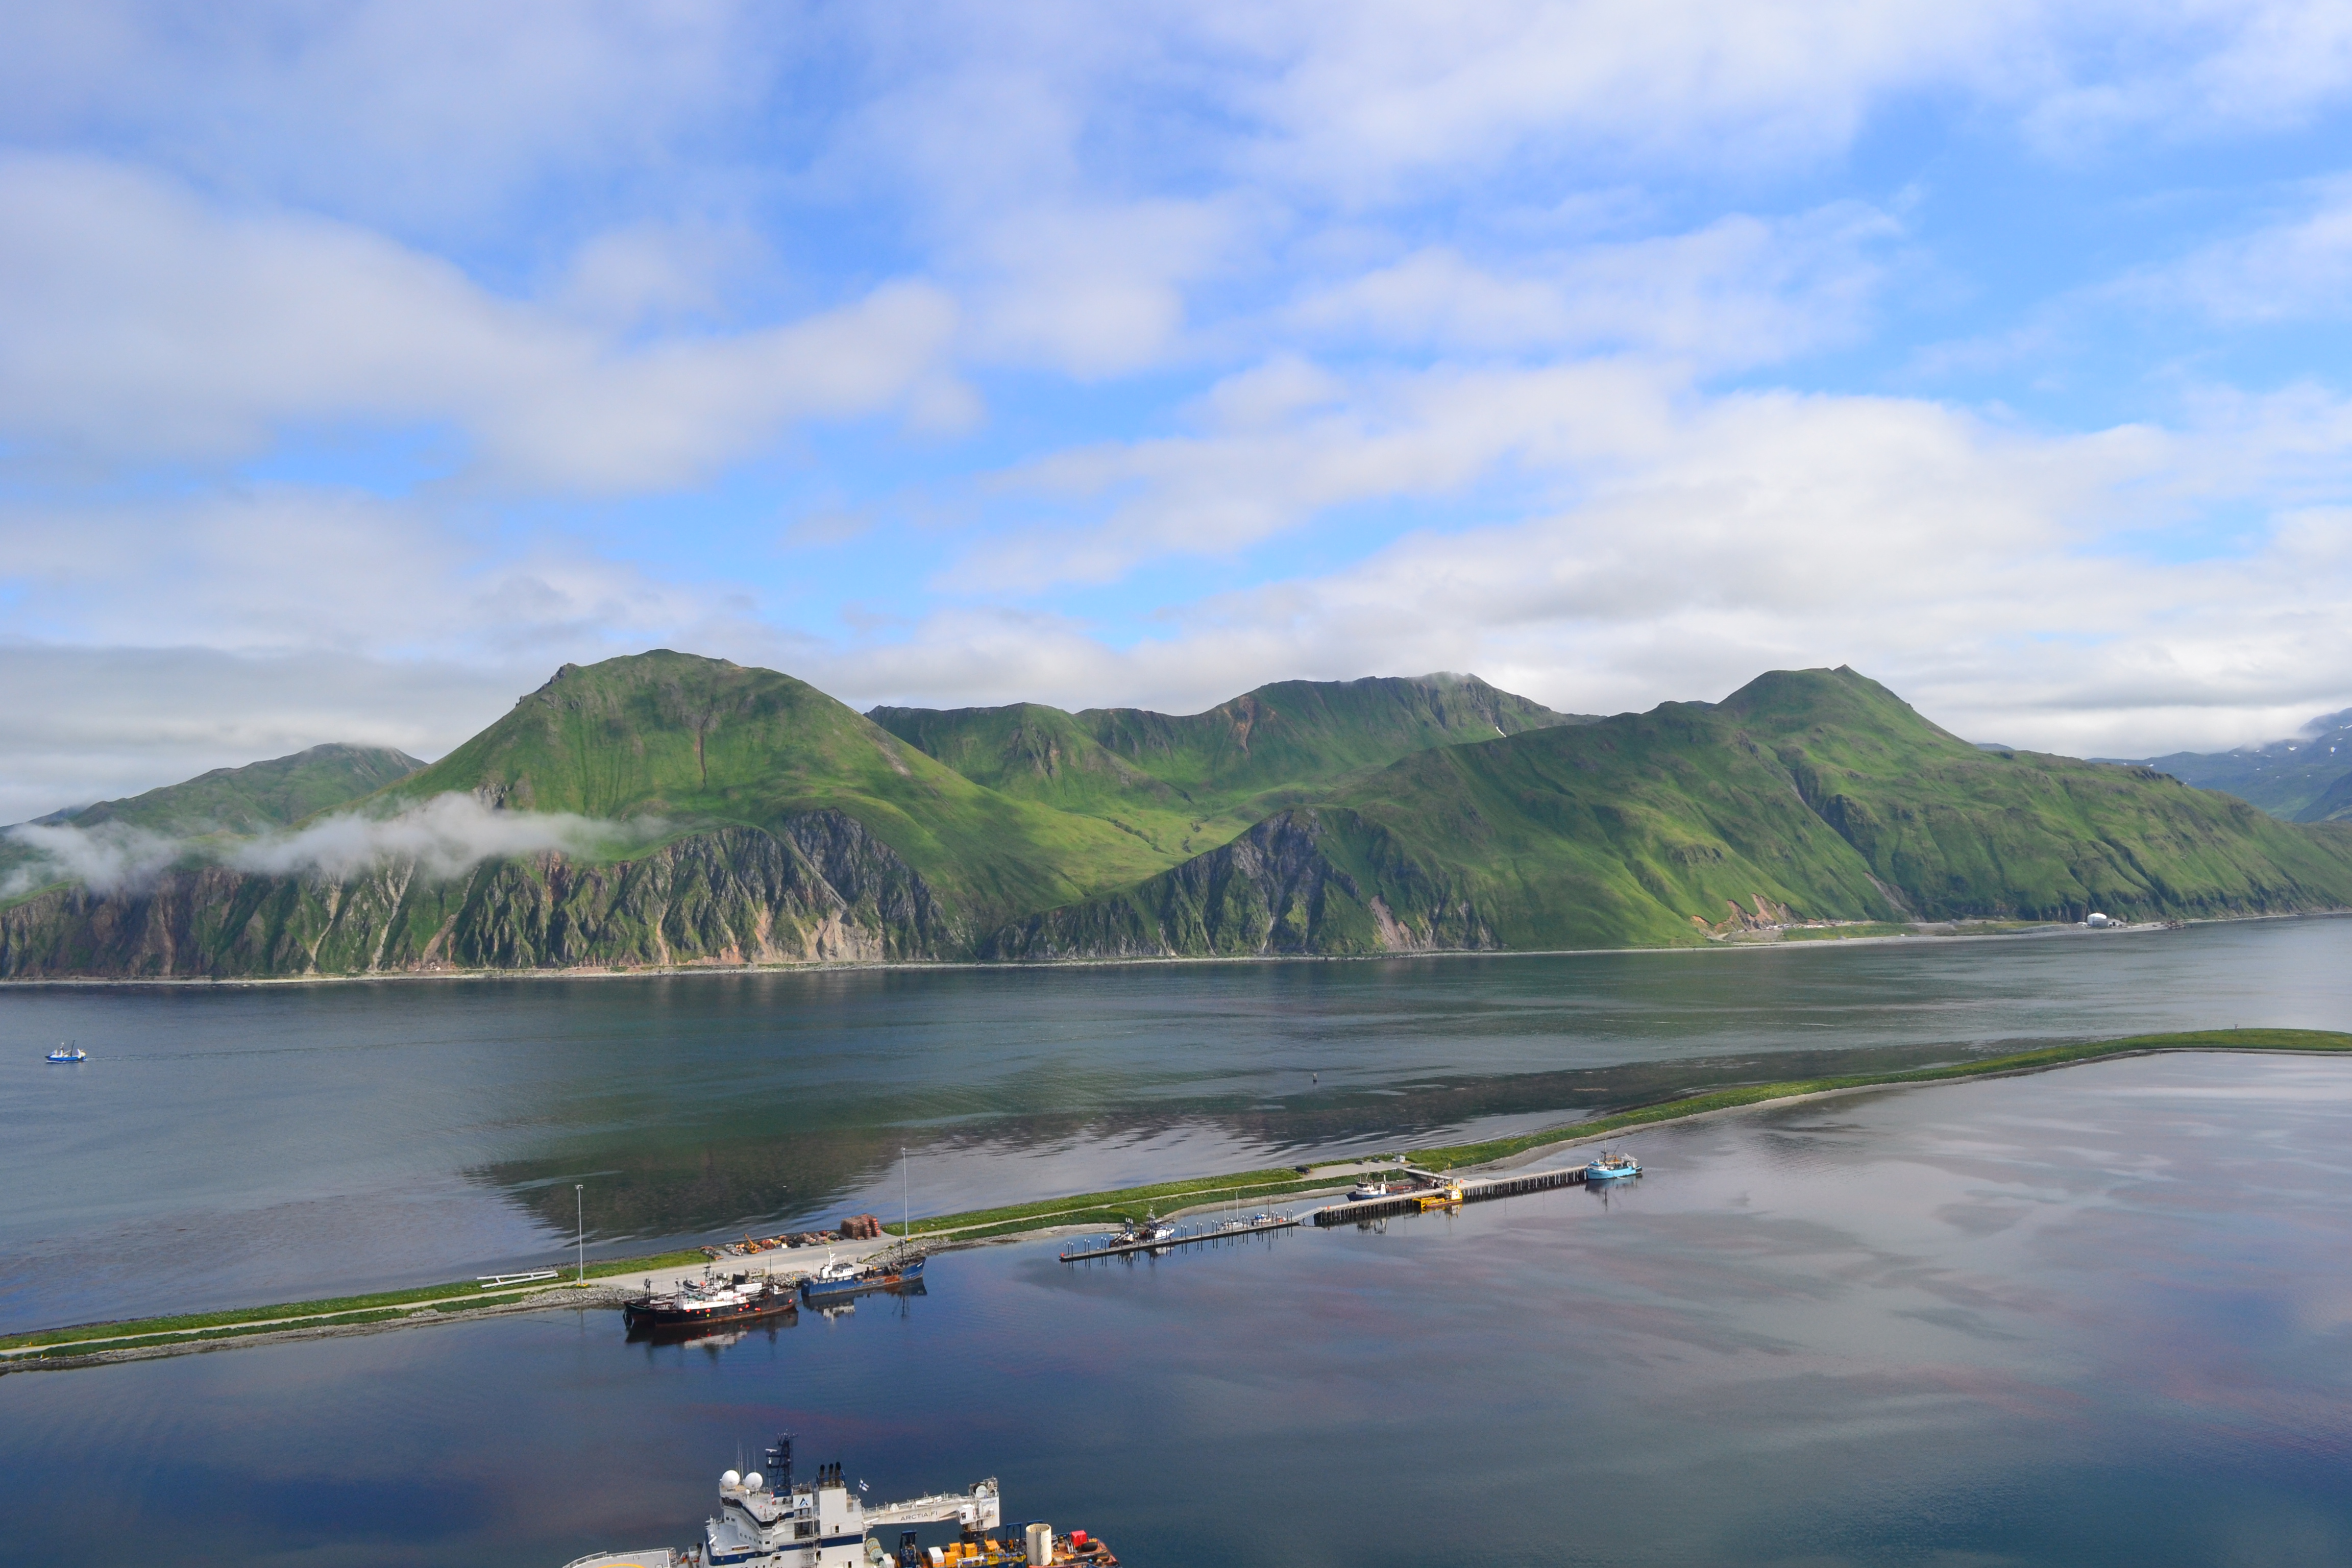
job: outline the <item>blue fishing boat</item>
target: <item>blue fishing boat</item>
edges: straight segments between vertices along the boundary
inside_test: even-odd
[[[51,1063],[77,1063],[86,1060],[86,1053],[78,1047],[62,1046],[47,1053],[47,1060]]]
[[[814,1305],[821,1302],[845,1300],[859,1294],[879,1290],[899,1290],[920,1283],[925,1258],[919,1255],[899,1261],[878,1262],[861,1268],[854,1265],[835,1262],[829,1256],[827,1262],[800,1282],[800,1292],[803,1302]]]
[[[1587,1184],[1597,1184],[1642,1175],[1642,1168],[1632,1155],[1604,1153],[1586,1165],[1585,1172]]]

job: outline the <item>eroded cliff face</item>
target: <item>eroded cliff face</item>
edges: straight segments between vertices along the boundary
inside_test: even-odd
[[[1384,832],[1349,811],[1292,810],[1262,821],[1241,837],[1128,890],[1044,913],[1001,930],[980,944],[981,958],[1026,960],[1196,955],[1349,954],[1438,949],[1472,950],[1496,946],[1493,932],[1473,905],[1447,883],[1401,852]]]
[[[918,873],[850,816],[823,810],[789,818],[769,829],[732,826],[686,837],[627,860],[584,864],[557,854],[482,863],[455,879],[431,879],[410,862],[390,861],[358,876],[267,875],[211,867],[171,871],[147,889],[101,894],[79,888],[52,890],[0,913],[0,978],[225,978],[753,963],[900,960],[958,956],[971,938]]]

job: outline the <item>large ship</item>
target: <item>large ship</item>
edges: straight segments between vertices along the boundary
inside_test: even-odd
[[[793,1435],[783,1433],[764,1456],[772,1473],[726,1471],[719,1477],[719,1512],[707,1520],[701,1542],[686,1549],[595,1553],[577,1559],[566,1568],[1046,1568],[1064,1562],[1089,1568],[1117,1568],[1118,1560],[1102,1542],[1080,1530],[1058,1535],[1044,1521],[1028,1522],[1011,1537],[1000,1538],[1002,1512],[997,1483],[990,1478],[960,1493],[944,1493],[867,1508],[837,1463],[820,1466],[814,1482],[793,1481]],[[940,1522],[956,1523],[960,1538],[949,1546],[921,1547],[915,1531],[902,1529],[897,1551],[887,1551],[871,1535],[873,1529]]]
[[[689,1334],[715,1326],[751,1321],[797,1311],[798,1301],[792,1286],[762,1275],[738,1273],[730,1277],[684,1280],[668,1291],[655,1291],[649,1279],[646,1293],[624,1304],[624,1321],[632,1339]]]

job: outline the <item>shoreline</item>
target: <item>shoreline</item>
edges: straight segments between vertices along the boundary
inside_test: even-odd
[[[1341,963],[1464,959],[1503,960],[1628,955],[1680,955],[1723,952],[1840,951],[1900,943],[2047,940],[2064,935],[2144,935],[2170,930],[2270,921],[2347,918],[2352,909],[2325,909],[2172,921],[2121,922],[2103,928],[2055,921],[2020,923],[1976,917],[1947,921],[1916,921],[1906,932],[1787,939],[1778,931],[1822,928],[1775,928],[1775,934],[1742,939],[1739,935],[1675,946],[1625,946],[1559,949],[1406,949],[1368,953],[1177,954],[1032,960],[855,960],[761,963],[701,963],[618,968],[604,965],[568,968],[406,970],[331,974],[234,976],[70,976],[0,978],[0,989],[97,988],[268,987],[392,983],[621,981],[658,978],[918,972],[1027,973],[1158,966]],[[2008,929],[1970,931],[1969,925],[2000,925]]]
[[[1875,1090],[2026,1076],[2100,1061],[2178,1053],[2352,1056],[2352,1033],[2307,1029],[2234,1028],[2131,1036],[1929,1068],[1771,1082],[1705,1091],[1504,1139],[1183,1179],[936,1216],[914,1227],[911,1238],[887,1225],[878,1245],[839,1247],[853,1261],[908,1238],[930,1253],[1033,1240],[1097,1228],[1167,1202],[1167,1218],[1251,1201],[1302,1200],[1344,1191],[1358,1174],[1402,1160],[1430,1172],[1501,1172],[1640,1128],[1703,1120]],[[0,1336],[0,1373],[67,1369],[250,1345],[359,1333],[560,1307],[615,1309],[635,1278],[686,1279],[714,1265],[703,1253],[675,1253],[601,1262],[584,1279],[485,1290],[476,1282],[195,1314],[64,1326]],[[764,1253],[714,1260],[749,1270]]]

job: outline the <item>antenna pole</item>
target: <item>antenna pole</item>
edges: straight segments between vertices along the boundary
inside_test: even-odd
[[[576,1237],[578,1278],[577,1282],[584,1285],[584,1184],[575,1183]]]

